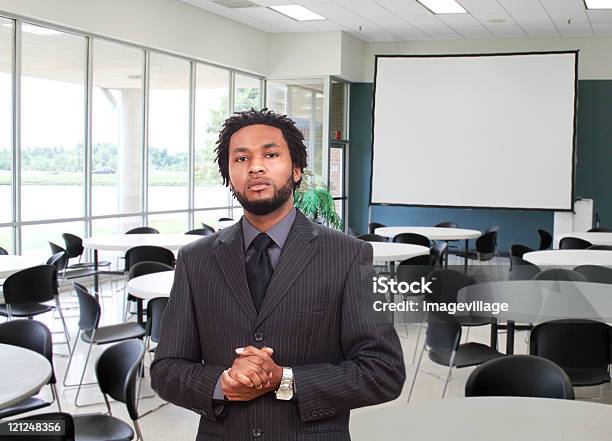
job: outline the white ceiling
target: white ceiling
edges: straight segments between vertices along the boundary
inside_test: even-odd
[[[456,0],[470,13],[435,15],[415,0],[249,0],[262,6],[230,9],[208,0],[180,0],[208,11],[269,33],[339,31],[346,31],[365,41],[374,42],[424,40],[515,38],[595,37],[612,36],[612,10],[586,10],[583,0]],[[284,4],[299,4],[327,18],[323,21],[297,22],[264,6]]]

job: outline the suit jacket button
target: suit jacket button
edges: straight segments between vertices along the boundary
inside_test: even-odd
[[[337,408],[333,407],[330,409],[331,413],[331,414],[335,414],[336,410],[336,409]]]
[[[252,435],[254,438],[258,438],[262,436],[263,432],[261,428],[256,428],[252,430]]]
[[[263,333],[259,332],[258,332],[254,334],[254,339],[256,342],[260,342],[263,341],[264,337]]]
[[[318,412],[315,410],[314,409],[311,413],[312,417],[316,417],[318,416]]]

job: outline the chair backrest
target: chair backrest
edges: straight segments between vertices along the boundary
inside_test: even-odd
[[[49,382],[51,384],[55,384],[56,380],[53,368],[53,357],[52,336],[50,330],[42,322],[35,320],[13,320],[0,324],[0,343],[21,347],[35,352],[45,357],[51,365],[52,369],[52,373]]]
[[[374,234],[363,234],[358,236],[357,237],[357,238],[365,241],[372,242],[389,242],[388,238],[380,235]]]
[[[559,249],[586,249],[593,245],[585,240],[575,237],[565,237],[560,240],[559,245]]]
[[[554,268],[552,269],[544,270],[534,276],[533,280],[565,281],[586,282],[587,280],[585,276],[577,272],[571,270],[559,268]]]
[[[529,280],[533,279],[535,275],[539,274],[541,270],[538,266],[519,257],[510,256],[510,263],[511,261],[509,276],[509,280]]]
[[[434,269],[434,261],[435,257],[430,254],[429,255],[417,256],[401,261],[397,267],[397,271],[396,280],[407,282],[418,281],[422,277],[427,277]]]
[[[586,249],[593,250],[604,250],[611,251],[612,249],[612,245],[593,245],[589,247]]]
[[[31,439],[49,441],[75,441],[75,431],[73,418],[70,414],[62,412],[52,412],[50,413],[42,413],[30,415],[29,416],[9,421],[4,421],[0,422],[0,426],[8,425],[9,423],[22,422],[34,422],[38,421],[45,422],[60,422],[64,428],[64,435],[56,435],[46,434],[42,436],[36,436],[29,438]],[[2,435],[2,441],[24,441],[28,438],[23,432],[13,435]],[[8,433],[8,429],[7,427],[3,433]]]
[[[222,217],[218,219],[219,222],[228,221],[232,221],[235,219],[227,217],[226,217]]]
[[[92,296],[87,288],[81,284],[77,283],[74,283],[74,287],[79,301],[79,319],[78,326],[81,331],[91,331],[97,328],[98,326],[101,314],[101,310],[97,296]]]
[[[425,342],[427,347],[436,352],[449,353],[455,351],[459,346],[461,338],[461,326],[458,320],[449,314],[441,312],[430,313],[427,314],[427,325]]]
[[[551,234],[547,231],[542,229],[538,229],[537,231],[540,237],[539,250],[545,250],[551,247],[553,240],[553,238]]]
[[[196,235],[205,236],[209,235],[214,234],[214,233],[207,229],[203,228],[198,228],[200,229],[194,229],[187,232],[184,234],[191,235]]]
[[[525,253],[534,251],[533,249],[524,245],[518,244],[512,244],[510,247],[510,256],[512,256],[522,258]]]
[[[588,282],[599,283],[612,284],[612,268],[602,266],[594,265],[580,265],[582,266],[575,267],[573,271],[583,275]]]
[[[51,251],[52,255],[54,255],[60,252],[66,252],[66,250],[62,247],[61,246],[49,241],[49,243],[48,241]]]
[[[574,400],[574,393],[572,383],[565,371],[559,366],[550,360],[540,357],[528,355],[509,355],[488,361],[476,368],[469,376],[465,388],[465,397],[484,396],[509,396],[564,399]]]
[[[141,341],[137,339],[132,339],[123,341],[107,348],[99,357],[96,363],[96,376],[101,392],[126,405],[131,419],[138,420],[137,399],[136,395],[138,374],[145,350]]]
[[[3,288],[4,297],[6,304],[15,305],[31,303],[39,303],[53,300],[58,293],[57,272],[56,268],[51,265],[39,265],[22,270],[12,274],[4,281]]]
[[[128,272],[128,280],[144,275],[149,274],[166,271],[170,271],[174,269],[172,266],[163,263],[152,261],[141,261],[143,262],[138,262],[131,267]]]
[[[5,248],[1,247],[0,248],[0,255],[9,255],[8,251]]]
[[[424,246],[430,249],[431,245],[431,241],[427,237],[420,234],[412,233],[401,233],[394,236],[392,242],[397,243],[410,244]]]
[[[159,232],[157,229],[150,227],[137,227],[129,230],[124,233],[127,234],[159,234]]]
[[[612,228],[604,227],[595,227],[597,228],[592,228],[587,231],[590,232],[604,232],[608,233],[612,232]]]
[[[456,222],[450,221],[444,221],[434,225],[434,227],[453,228],[459,228],[459,226]]]
[[[212,227],[208,225],[207,224],[202,222],[201,225],[202,225],[202,229],[204,229],[210,232],[211,235],[217,231]]]
[[[530,354],[546,358],[554,362],[567,371],[577,370],[598,369],[606,372],[610,359],[610,336],[611,328],[607,324],[591,320],[564,319],[542,323],[534,327],[530,335]]]
[[[127,272],[134,265],[140,262],[149,261],[163,263],[172,267],[175,265],[175,256],[171,250],[157,246],[150,246],[139,246],[128,249],[125,254],[125,271]]]
[[[368,233],[371,234],[375,234],[376,227],[377,228],[381,228],[387,226],[383,224],[375,222],[372,222],[368,224]]]
[[[147,306],[147,322],[145,335],[150,337],[151,341],[157,343],[159,341],[161,330],[161,320],[166,306],[169,300],[167,297],[157,297],[148,301]]]
[[[476,250],[480,255],[485,256],[491,256],[496,252],[497,231],[490,231],[484,233],[476,239],[476,245],[475,243]]]
[[[459,289],[472,285],[476,283],[474,279],[466,275],[462,272],[450,269],[441,269],[431,272],[428,279],[431,280],[430,290],[433,292],[426,295],[426,300],[430,302],[450,304],[457,302],[457,296]]]
[[[55,267],[57,275],[65,271],[68,265],[68,259],[65,251],[61,251],[54,254],[49,258],[47,260],[45,264],[50,265]]]
[[[441,268],[444,266],[444,262],[445,256],[448,250],[448,242],[440,242],[430,247],[430,253],[434,259],[434,265]]]
[[[84,248],[82,244],[82,239],[78,236],[68,233],[63,233],[62,236],[65,242],[67,255],[69,259],[81,256],[83,254]]]

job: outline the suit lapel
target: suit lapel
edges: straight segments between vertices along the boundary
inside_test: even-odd
[[[255,327],[259,326],[270,314],[276,307],[287,293],[294,281],[301,275],[308,263],[317,252],[317,248],[315,239],[318,234],[316,227],[302,213],[298,211],[293,225],[282,250],[281,255],[269,284],[261,309],[256,320]]]
[[[244,247],[242,232],[242,222],[238,221],[233,225],[224,229],[219,233],[218,246],[215,255],[218,264],[219,270],[230,288],[230,292],[252,322],[258,316],[249,291],[246,275]]]

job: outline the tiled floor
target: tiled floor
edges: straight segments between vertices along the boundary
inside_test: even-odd
[[[145,416],[139,421],[146,441],[169,440],[194,440],[199,418],[197,414],[170,404],[151,414]],[[397,328],[403,346],[407,372],[407,378],[402,395],[395,401],[381,405],[386,406],[405,405],[414,371],[412,360],[417,331],[416,325],[407,326],[398,323]],[[76,409],[74,405],[75,389],[67,389],[63,387],[62,382],[67,363],[67,358],[56,355],[54,361],[62,409],[71,413],[87,413],[105,411],[105,407],[101,405],[90,406]],[[107,281],[101,286],[104,294],[110,296],[103,298],[103,325],[120,322],[123,304],[122,293],[114,293],[116,287]],[[417,379],[411,403],[423,400],[437,400],[441,398],[443,382],[431,376],[421,373]],[[608,384],[603,387],[582,388],[577,391],[577,399],[592,399],[601,395],[597,401],[612,403],[612,387]],[[465,382],[472,368],[453,370],[453,377],[447,392],[447,397],[463,397]],[[68,381],[77,382],[81,372],[87,347],[82,341],[77,344],[77,352]],[[489,335],[489,327],[479,327],[470,329],[469,340],[488,343]],[[92,402],[99,401],[103,397],[95,386],[84,388],[79,400]],[[446,376],[447,368],[434,364],[425,356],[422,363],[422,368],[439,376]],[[527,353],[526,332],[517,332],[515,340],[515,353]],[[123,403],[112,402],[113,415],[129,421],[129,417]],[[78,319],[75,310],[69,310],[67,322],[73,337],[76,333]],[[144,412],[163,402],[157,397],[152,399],[145,399],[140,402],[140,411]],[[94,361],[100,352],[100,348],[95,348],[90,361],[86,381],[94,381]],[[48,315],[42,319],[55,331],[61,331],[61,323],[58,318],[54,320]],[[76,302],[76,298],[70,290],[66,290],[61,294],[62,302],[66,307],[71,302]],[[352,412],[353,418],[367,417],[365,413],[368,409],[357,409]],[[66,345],[54,345],[55,354],[67,353]],[[150,394],[148,371],[144,383],[143,394]],[[499,340],[499,347],[505,350],[505,335],[500,333]],[[40,394],[50,400],[51,395],[48,387],[44,387]],[[63,334],[54,334],[54,339],[63,339]],[[54,411],[58,408],[54,406],[40,411]],[[147,366],[150,361],[147,355]]]

